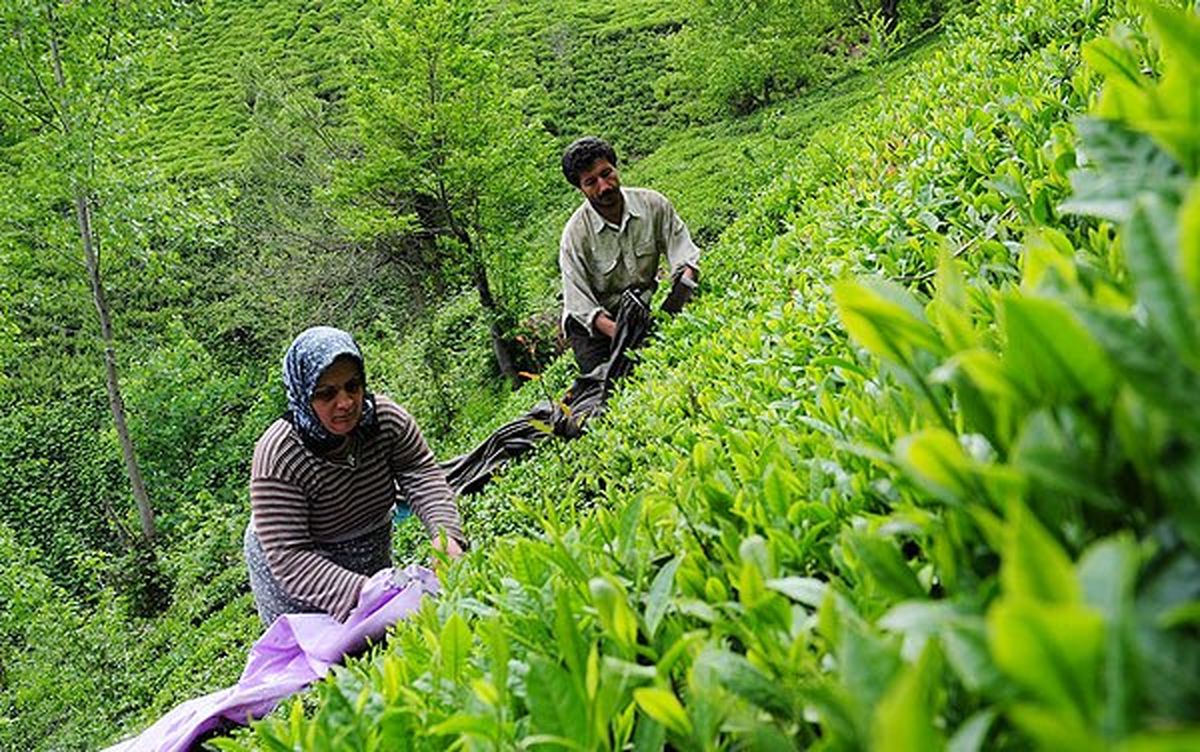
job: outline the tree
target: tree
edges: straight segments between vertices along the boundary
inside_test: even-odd
[[[99,335],[109,408],[140,520],[140,551],[151,560],[156,521],[128,429],[117,364],[115,335],[102,266],[102,250],[129,240],[136,231],[120,227],[122,200],[129,195],[112,169],[121,162],[115,145],[132,123],[127,117],[125,88],[139,54],[132,30],[151,8],[134,4],[80,3],[48,3],[43,6],[12,0],[2,6],[0,46],[4,61],[0,91],[5,130],[18,135],[20,158],[10,160],[10,177],[36,190],[32,205],[58,209],[58,221],[69,221],[73,227]],[[68,255],[57,243],[63,240],[52,215],[45,218],[46,235],[32,242],[44,242],[55,254]],[[110,215],[100,228],[96,218],[111,207]],[[18,234],[26,236],[39,234],[26,226]]]
[[[744,115],[821,79],[829,62],[819,49],[833,26],[848,17],[850,10],[842,0],[703,0],[694,5],[687,24],[670,42],[672,69],[659,83],[660,94],[693,117],[708,118],[728,113]]]
[[[368,24],[366,46],[350,100],[363,143],[361,155],[340,165],[335,187],[343,218],[360,238],[394,237],[435,248],[437,261],[427,269],[431,275],[460,275],[471,283],[488,318],[493,352],[500,373],[517,382],[513,349],[504,334],[504,321],[511,316],[519,285],[514,271],[516,259],[501,246],[505,234],[524,223],[543,197],[550,171],[549,139],[540,127],[529,125],[518,100],[522,92],[507,89],[500,56],[489,46],[482,17],[472,0],[391,0]]]
[[[421,260],[411,258],[408,247],[389,243],[387,238],[353,239],[325,201],[336,162],[350,158],[353,145],[346,132],[344,108],[315,93],[283,72],[243,59],[239,73],[251,116],[239,148],[239,166],[231,182],[236,188],[228,223],[234,234],[225,258],[208,275],[216,302],[211,307],[222,349],[253,359],[276,357],[276,350],[308,325],[334,322],[350,331],[362,331],[386,312],[388,320],[407,302],[422,299],[418,270]]]

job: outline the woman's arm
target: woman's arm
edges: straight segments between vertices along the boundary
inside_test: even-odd
[[[395,420],[396,436],[390,457],[391,466],[401,492],[413,511],[422,522],[437,548],[452,556],[456,555],[466,548],[467,544],[454,494],[447,483],[445,475],[423,437],[413,418],[393,403],[386,403],[381,400],[381,419],[386,419],[383,413],[390,413]],[[442,548],[440,542],[442,530],[452,544]]]

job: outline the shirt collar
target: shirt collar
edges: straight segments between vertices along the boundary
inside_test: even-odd
[[[630,217],[641,217],[643,213],[640,205],[629,192],[622,188],[620,188],[623,198],[623,212],[620,225],[616,226],[609,224],[592,205],[590,201],[585,200],[586,210],[592,230],[597,233],[607,226],[615,231],[620,232],[624,230]]]

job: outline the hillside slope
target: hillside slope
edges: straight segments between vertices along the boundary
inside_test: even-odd
[[[1185,396],[1197,386],[1196,185],[1200,144],[1183,123],[1192,118],[1200,31],[1194,11],[1155,11],[1146,23],[1122,4],[981,2],[951,30],[948,46],[901,76],[882,96],[813,132],[784,173],[724,232],[705,258],[705,294],[684,316],[666,324],[604,421],[579,443],[550,447],[506,474],[468,512],[535,534],[494,540],[445,572],[446,594],[396,631],[389,646],[319,687],[315,700],[221,748],[493,748],[529,744],[587,749],[892,748],[1184,749],[1200,742],[1200,642],[1196,634],[1198,421]]]

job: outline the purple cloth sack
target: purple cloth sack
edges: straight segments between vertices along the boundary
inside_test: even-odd
[[[251,648],[245,669],[236,685],[180,704],[136,737],[111,746],[104,752],[181,752],[189,749],[203,734],[228,722],[243,724],[267,714],[283,700],[324,676],[347,656],[365,649],[369,641],[380,641],[390,626],[417,610],[423,595],[436,595],[438,584],[435,574],[424,567],[411,565],[401,570],[384,570],[371,577],[362,589],[358,604],[344,623],[322,613],[288,614],[277,619]]]

